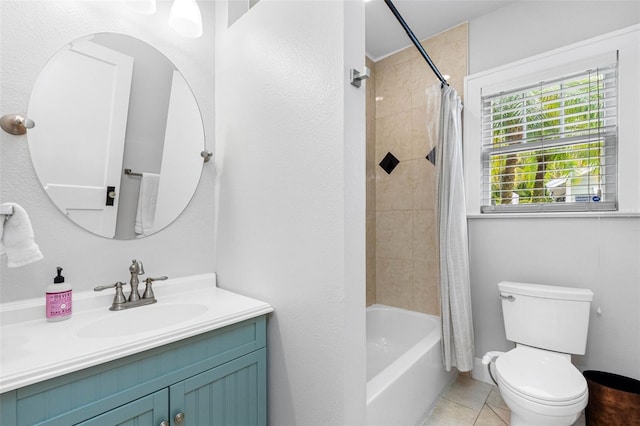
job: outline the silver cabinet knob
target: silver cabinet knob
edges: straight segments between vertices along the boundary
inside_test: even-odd
[[[166,420],[162,421],[159,425],[160,426],[170,426],[169,422]]]
[[[185,417],[184,413],[180,412],[179,413],[175,415],[174,420],[175,424],[179,425],[183,423],[184,421],[184,417]]]

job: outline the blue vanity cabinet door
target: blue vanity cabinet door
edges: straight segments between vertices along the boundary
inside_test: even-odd
[[[179,412],[184,414],[184,426],[267,426],[267,409],[266,350],[262,349],[237,359],[171,386],[170,391],[170,416],[172,421]]]
[[[168,389],[164,389],[142,398],[78,424],[80,426],[104,426],[108,425],[119,426],[143,426],[160,425],[162,421],[168,420],[169,404],[168,393]]]

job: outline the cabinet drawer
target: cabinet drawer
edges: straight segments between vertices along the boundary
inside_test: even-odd
[[[0,395],[1,410],[0,425],[57,425],[66,426],[81,422],[161,389],[264,347],[266,343],[266,317],[259,317],[127,357],[22,388]]]

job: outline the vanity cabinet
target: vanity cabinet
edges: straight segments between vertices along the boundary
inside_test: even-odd
[[[178,426],[183,425],[266,425],[266,319],[262,316],[127,357],[1,394],[1,425],[81,425],[85,426],[136,425]]]

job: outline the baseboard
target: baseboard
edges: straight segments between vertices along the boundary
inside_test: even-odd
[[[488,372],[487,366],[482,364],[481,358],[474,358],[474,367],[471,373],[473,379],[487,383],[491,385],[495,385],[490,376]]]

